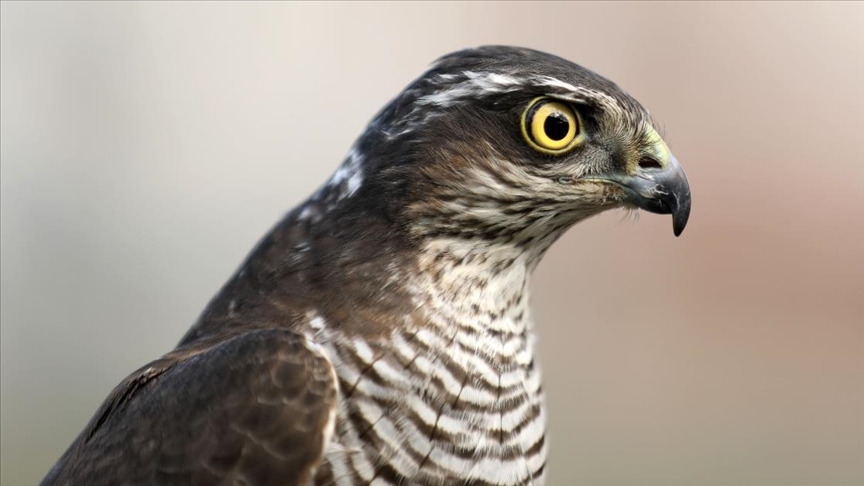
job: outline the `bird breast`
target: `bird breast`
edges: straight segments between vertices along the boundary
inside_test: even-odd
[[[534,358],[534,343],[524,286],[489,282],[484,287],[498,291],[496,299],[487,298],[492,294],[475,289],[459,299],[446,299],[440,288],[418,296],[418,310],[383,338],[371,340],[356,336],[330,336],[324,340],[339,379],[341,400],[335,434],[319,477],[337,484],[439,484],[470,482],[474,484],[541,484],[545,465],[545,417],[539,367]],[[519,289],[511,293],[500,291],[506,288]]]

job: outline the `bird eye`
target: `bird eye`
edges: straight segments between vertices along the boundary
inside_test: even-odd
[[[566,103],[546,98],[535,98],[527,107],[522,118],[522,132],[527,142],[535,149],[542,152],[555,155],[564,153],[576,146],[582,139],[579,119],[575,111]]]

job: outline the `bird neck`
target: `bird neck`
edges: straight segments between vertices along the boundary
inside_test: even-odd
[[[516,245],[495,243],[484,240],[470,240],[455,238],[428,239],[421,247],[416,262],[418,271],[408,282],[408,290],[425,314],[430,325],[440,327],[457,325],[471,328],[476,331],[483,330],[509,334],[519,334],[524,332],[528,323],[528,293],[529,281],[534,259],[532,253]]]

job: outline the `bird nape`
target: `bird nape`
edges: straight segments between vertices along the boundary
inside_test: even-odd
[[[610,81],[561,57],[523,48],[488,46],[445,55],[385,107],[369,124],[331,179],[269,232],[211,302],[174,350],[134,372],[113,390],[86,427],[44,479],[42,485],[150,485],[461,484],[484,485],[543,484],[546,470],[545,412],[528,300],[528,277],[550,245],[571,225],[608,209],[627,207],[672,215],[675,236],[685,228],[690,210],[690,190],[683,170],[659,135],[646,109]]]

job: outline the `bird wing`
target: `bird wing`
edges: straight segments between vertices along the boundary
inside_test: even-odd
[[[41,485],[95,485],[123,484],[146,485],[292,485],[309,483],[321,459],[334,422],[337,394],[337,383],[331,364],[305,336],[288,330],[260,330],[239,335],[203,349],[171,353],[132,374],[114,390],[81,434],[43,481]]]

